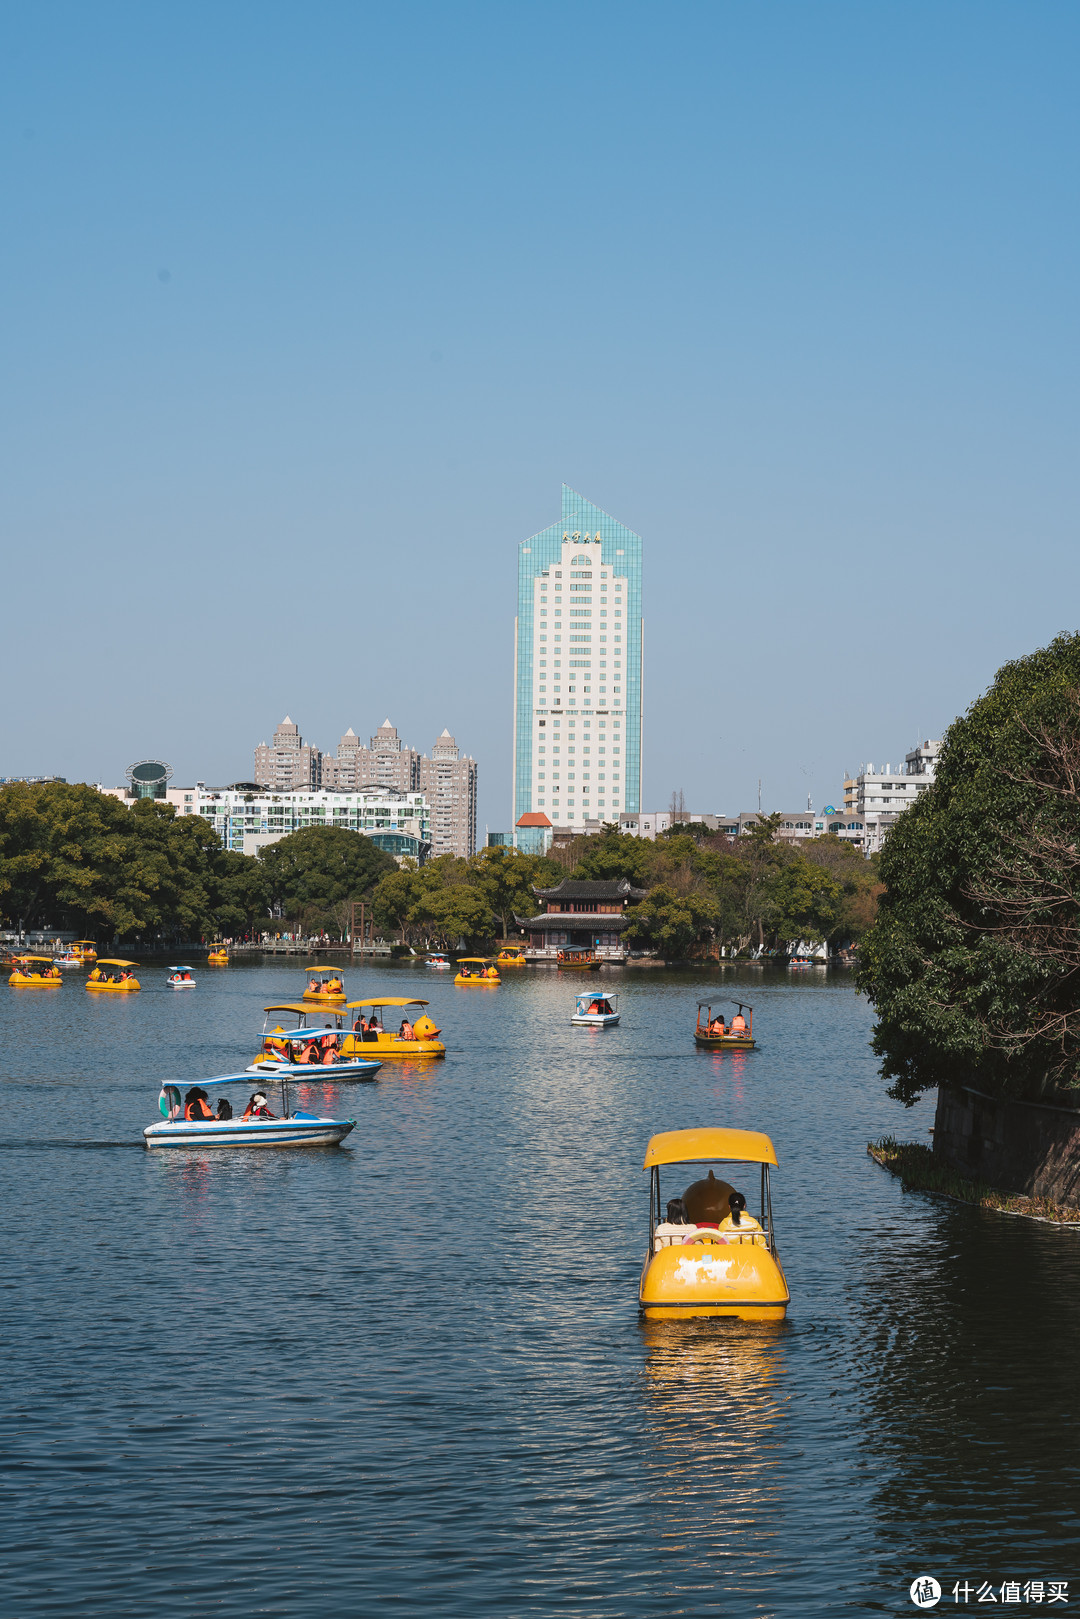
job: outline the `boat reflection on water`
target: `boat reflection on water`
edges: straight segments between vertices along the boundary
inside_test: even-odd
[[[738,1554],[738,1574],[732,1565],[732,1577],[748,1600],[757,1584],[768,1585],[770,1562],[781,1555],[781,1458],[786,1402],[787,1343],[791,1329],[785,1321],[689,1320],[642,1320],[639,1325],[644,1351],[645,1398],[643,1416],[655,1442],[643,1449],[643,1467],[654,1476],[650,1488],[661,1504],[671,1538],[667,1550],[675,1551],[682,1535],[691,1536],[680,1548],[715,1575],[715,1558]],[[758,1539],[752,1552],[745,1538],[751,1534]]]
[[[735,1098],[740,1102],[745,1099],[745,1082],[749,1057],[745,1050],[705,1050],[699,1047],[699,1056],[705,1058],[715,1079],[722,1080],[731,1087]]]

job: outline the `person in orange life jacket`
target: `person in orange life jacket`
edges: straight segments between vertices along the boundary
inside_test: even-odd
[[[747,1029],[747,1024],[740,1010],[732,1020],[731,1029],[731,1033],[745,1033]]]
[[[214,1115],[208,1104],[208,1099],[206,1091],[200,1087],[192,1086],[185,1097],[184,1116],[186,1121],[212,1119]]]
[[[251,1095],[249,1102],[242,1116],[242,1120],[248,1120],[252,1118],[268,1118],[272,1119],[276,1117],[268,1108],[265,1093],[257,1092]]]

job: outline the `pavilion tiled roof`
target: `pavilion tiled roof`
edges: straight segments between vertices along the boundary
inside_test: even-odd
[[[566,879],[554,888],[546,889],[534,888],[534,893],[541,899],[574,901],[589,900],[639,900],[645,898],[646,890],[633,888],[627,879],[613,880],[574,880]]]

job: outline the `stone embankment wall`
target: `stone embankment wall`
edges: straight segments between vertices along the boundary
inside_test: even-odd
[[[1004,1190],[1045,1198],[1064,1207],[1080,1207],[1080,1109],[998,1099],[972,1089],[940,1087],[938,1097],[934,1136],[934,1154],[958,1172]]]

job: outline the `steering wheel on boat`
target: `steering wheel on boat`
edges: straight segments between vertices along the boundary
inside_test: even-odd
[[[727,1245],[728,1239],[718,1231],[707,1229],[700,1230],[694,1234],[683,1239],[683,1245],[699,1244],[722,1245]]]

